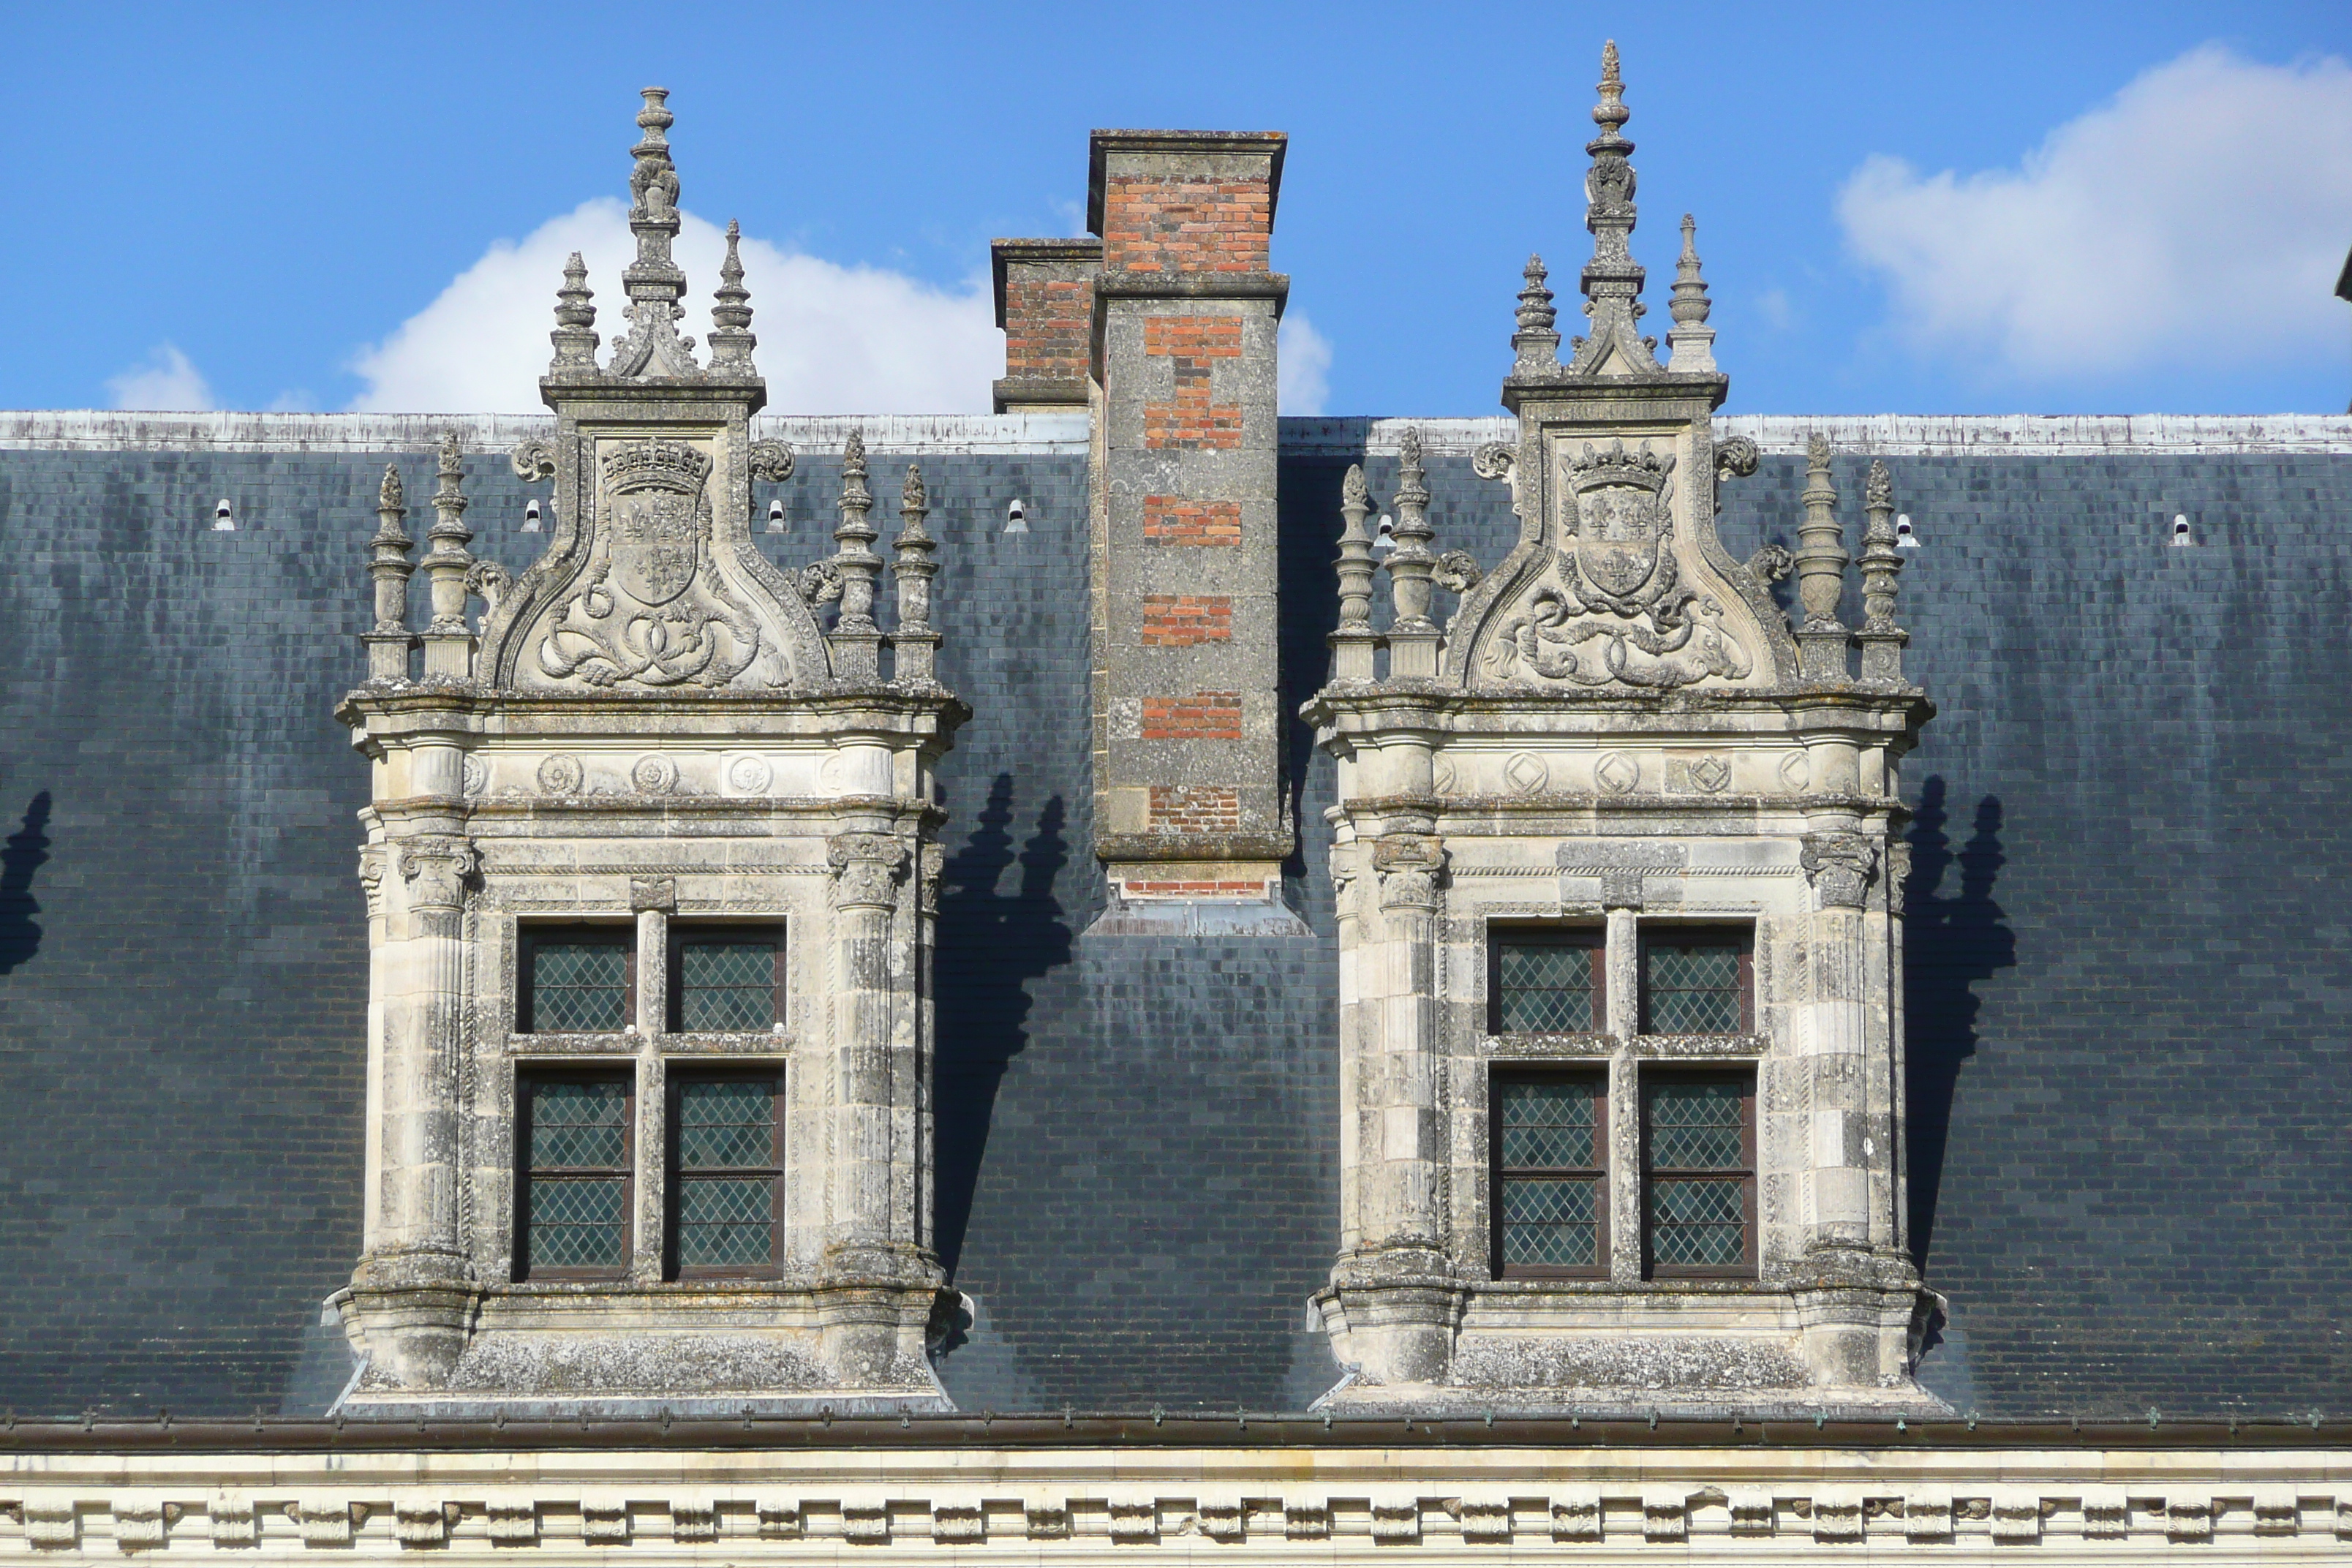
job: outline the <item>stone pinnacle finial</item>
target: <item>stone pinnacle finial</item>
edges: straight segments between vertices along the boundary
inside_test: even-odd
[[[1860,560],[1864,622],[1854,637],[1861,647],[1860,679],[1866,682],[1901,682],[1901,653],[1909,635],[1895,622],[1902,560],[1895,522],[1891,477],[1884,461],[1874,458],[1864,487],[1866,523]]]
[[[837,673],[848,679],[877,678],[880,633],[873,614],[882,559],[871,547],[878,533],[867,517],[874,501],[868,487],[866,446],[861,430],[853,430],[845,443],[839,521],[834,534],[837,547],[835,561],[842,584],[840,608],[832,637]]]
[[[1683,247],[1679,258],[1670,311],[1675,323],[1667,335],[1671,349],[1669,369],[1678,374],[1714,373],[1717,369],[1712,354],[1713,330],[1706,325],[1712,309],[1695,245],[1696,218],[1686,213],[1682,221]]]
[[[599,338],[593,329],[596,316],[583,255],[575,250],[568,258],[555,310],[557,325],[550,337],[556,352],[550,374],[594,373]]]
[[[1581,285],[1593,330],[1589,338],[1578,340],[1571,374],[1633,374],[1657,371],[1653,342],[1639,332],[1637,322],[1645,310],[1639,299],[1646,273],[1630,255],[1630,237],[1636,225],[1636,178],[1629,158],[1635,145],[1620,133],[1631,115],[1623,101],[1617,51],[1612,40],[1604,48],[1601,101],[1591,112],[1600,132],[1586,147],[1591,162],[1585,182],[1588,203],[1586,227],[1594,237],[1594,254],[1582,271]]]
[[[632,152],[630,228],[636,240],[637,258],[623,274],[630,328],[616,343],[609,374],[628,377],[691,379],[700,374],[691,353],[692,340],[679,337],[675,325],[682,316],[687,280],[672,254],[679,226],[679,181],[664,132],[676,120],[666,105],[667,89],[651,87],[641,89],[646,105],[635,119],[644,134]]]
[[[1805,514],[1798,528],[1799,545],[1794,557],[1801,619],[1798,630],[1802,672],[1808,679],[1834,682],[1844,679],[1848,631],[1837,616],[1849,558],[1836,510],[1838,492],[1832,479],[1832,451],[1826,437],[1816,431],[1808,442],[1808,483],[1801,497]]]
[[[918,466],[909,465],[901,490],[901,529],[895,541],[896,559],[892,567],[898,592],[898,616],[892,642],[896,654],[894,679],[900,683],[928,686],[935,680],[936,650],[941,639],[931,625],[933,579],[939,568],[933,557],[936,546],[925,525],[928,510],[928,494]]]
[[[1558,368],[1558,349],[1561,339],[1555,327],[1557,312],[1553,305],[1554,294],[1547,286],[1548,273],[1539,255],[1531,255],[1523,271],[1523,285],[1515,316],[1517,326],[1512,341],[1516,354],[1515,374],[1538,373]]]
[[[758,340],[749,330],[752,316],[740,256],[740,224],[731,219],[727,229],[727,248],[712,311],[713,329],[709,336],[710,367],[714,374],[729,367],[748,374],[751,371],[751,353]]]
[[[1429,616],[1435,561],[1427,545],[1434,532],[1425,515],[1430,496],[1423,466],[1423,441],[1417,427],[1408,427],[1401,439],[1399,485],[1394,500],[1393,548],[1385,563],[1390,574],[1394,614],[1389,631],[1391,679],[1435,677],[1440,629]]]
[[[1370,626],[1370,607],[1376,567],[1365,522],[1374,510],[1360,465],[1351,465],[1343,479],[1341,508],[1344,522],[1336,570],[1339,579],[1339,625],[1328,639],[1333,653],[1332,678],[1336,681],[1373,679],[1379,636]]]
[[[362,637],[368,651],[370,679],[405,678],[410,637],[406,624],[408,588],[414,567],[407,555],[414,542],[402,526],[406,515],[403,486],[396,465],[387,464],[379,491],[377,531],[371,541],[372,557],[368,570],[373,584],[375,616],[371,631]]]
[[[425,674],[465,678],[470,671],[471,637],[465,617],[467,574],[475,563],[467,548],[473,535],[462,521],[469,503],[464,494],[462,448],[456,431],[446,431],[439,451],[436,491],[430,500],[437,517],[426,532],[430,547],[419,565],[426,576],[431,617],[424,636]]]

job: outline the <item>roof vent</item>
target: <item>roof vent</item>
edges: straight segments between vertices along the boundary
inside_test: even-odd
[[[766,532],[780,533],[788,531],[788,521],[784,506],[781,499],[772,499],[767,509]]]
[[[1010,502],[1007,512],[1007,521],[1004,532],[1008,534],[1016,533],[1025,533],[1029,531],[1026,517],[1025,501],[1021,498],[1016,497]]]
[[[235,531],[236,526],[231,503],[227,499],[222,499],[217,502],[212,526],[214,531]]]
[[[1393,533],[1394,530],[1392,520],[1385,514],[1378,519],[1372,548],[1376,551],[1389,551],[1394,548]]]
[[[2190,524],[2185,514],[2176,514],[2172,521],[2169,543],[2174,547],[2190,547],[2195,543],[2190,531]]]
[[[542,531],[541,501],[533,497],[526,502],[521,531]]]
[[[1916,537],[1911,521],[1906,513],[1897,516],[1895,527],[1896,537],[1895,543],[1898,548],[1920,548],[1920,541]]]

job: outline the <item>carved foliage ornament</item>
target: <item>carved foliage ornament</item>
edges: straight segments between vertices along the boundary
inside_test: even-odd
[[[848,833],[828,839],[827,858],[834,879],[830,900],[835,908],[866,907],[887,909],[896,906],[898,885],[906,871],[908,857],[903,841],[887,834]]]
[[[1392,832],[1373,841],[1373,867],[1380,879],[1380,901],[1383,909],[1433,910],[1445,857],[1441,839],[1432,835]]]
[[[423,835],[402,842],[397,866],[409,889],[408,899],[412,908],[457,909],[462,906],[466,882],[479,867],[479,854],[468,838],[447,835]]]
[[[1843,832],[1805,836],[1801,852],[1800,865],[1820,896],[1824,908],[1862,909],[1877,858],[1871,842],[1859,834]]]
[[[1682,582],[1673,510],[1675,458],[1618,440],[1601,449],[1587,442],[1572,454],[1563,447],[1559,489],[1562,510],[1548,559],[1486,650],[1483,673],[1493,679],[1546,686],[1675,688],[1714,676],[1739,680],[1753,668],[1753,656],[1723,623],[1723,605]]]

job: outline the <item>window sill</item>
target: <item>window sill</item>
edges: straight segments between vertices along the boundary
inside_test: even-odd
[[[1621,1043],[1618,1037],[1607,1034],[1509,1033],[1481,1036],[1481,1053],[1498,1060],[1544,1061],[1569,1058],[1601,1058],[1613,1054]]]
[[[666,1033],[656,1037],[656,1045],[666,1054],[701,1056],[749,1057],[770,1056],[788,1051],[795,1038],[789,1031],[768,1031],[755,1032],[691,1032]]]
[[[1769,1047],[1769,1037],[1760,1034],[1708,1035],[1679,1035],[1637,1034],[1632,1039],[1632,1048],[1637,1056],[1654,1058],[1748,1058],[1766,1055]]]

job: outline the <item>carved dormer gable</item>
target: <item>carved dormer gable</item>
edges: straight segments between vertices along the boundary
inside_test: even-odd
[[[585,506],[560,509],[548,553],[526,574],[506,603],[486,618],[482,669],[497,687],[525,690],[790,690],[820,687],[831,675],[823,633],[799,591],[759,552],[749,532],[750,476],[738,426],[656,434],[658,426],[580,431],[568,450],[579,473]]]

